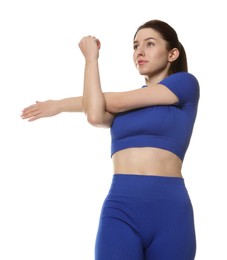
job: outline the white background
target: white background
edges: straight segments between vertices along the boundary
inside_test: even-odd
[[[83,114],[75,113],[66,113],[55,117],[42,119],[30,123],[20,118],[21,110],[37,100],[56,99],[81,95],[82,91],[84,60],[78,46],[79,40],[85,35],[96,35],[103,44],[100,53],[100,69],[103,91],[122,91],[141,87],[145,80],[137,73],[132,61],[132,38],[138,26],[150,19],[160,19],[166,21],[175,28],[188,56],[189,70],[198,78],[201,88],[201,96],[198,115],[189,149],[185,158],[183,173],[194,207],[198,246],[196,260],[227,259],[226,244],[227,221],[226,200],[227,196],[226,185],[226,88],[226,13],[223,1],[185,1],[179,0],[167,1],[99,1],[85,0],[81,1],[23,0],[2,0],[0,7],[0,137],[0,260],[50,260],[93,259],[93,250],[101,205],[109,188],[112,176],[109,130],[93,128],[87,123]]]

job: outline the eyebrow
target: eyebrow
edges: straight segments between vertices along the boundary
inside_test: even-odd
[[[153,37],[149,37],[145,39],[145,41],[152,40],[157,40]],[[133,43],[134,44],[139,42],[137,41],[136,39]]]

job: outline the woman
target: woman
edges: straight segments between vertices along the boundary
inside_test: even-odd
[[[191,137],[196,116],[199,99],[199,85],[196,77],[187,72],[187,61],[185,52],[174,29],[165,22],[158,20],[151,20],[140,26],[135,34],[133,43],[134,49],[133,59],[139,73],[145,77],[146,86],[131,91],[104,93],[102,92],[99,74],[98,62],[100,43],[96,37],[86,36],[80,41],[79,46],[85,58],[85,68],[83,96],[42,102],[37,103],[23,110],[22,118],[32,121],[42,117],[51,116],[68,111],[85,112],[88,122],[95,126],[102,127],[111,127],[112,146],[111,151],[113,163],[113,178],[111,186],[102,208],[96,242],[95,260],[194,260],[196,249],[196,243],[193,210],[189,196],[181,173],[182,165]]]

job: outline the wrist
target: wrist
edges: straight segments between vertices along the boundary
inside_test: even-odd
[[[55,105],[56,111],[59,115],[62,111],[63,113],[66,109],[65,100],[63,99],[59,100],[53,100],[53,101]]]

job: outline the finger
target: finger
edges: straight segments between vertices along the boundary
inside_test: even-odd
[[[42,117],[42,114],[40,113],[34,114],[34,112],[31,116],[31,114],[25,118],[23,119],[28,119],[29,122],[34,121]]]
[[[25,119],[40,115],[41,115],[41,111],[37,108],[37,109],[28,110],[23,112],[21,116],[24,120]]]
[[[32,113],[37,113],[38,111],[38,109],[32,108],[34,109],[29,109],[22,111],[22,112],[21,116],[24,117],[30,117],[30,115],[34,114]]]
[[[39,113],[39,110],[26,110],[28,111],[23,111],[21,116],[23,117],[21,118],[27,118]]]
[[[27,113],[34,112],[40,109],[39,104],[39,103],[35,104],[34,104],[28,107],[23,109],[22,111],[23,113]]]
[[[38,115],[36,116],[34,116],[28,119],[29,122],[35,121],[36,120],[42,117]]]

